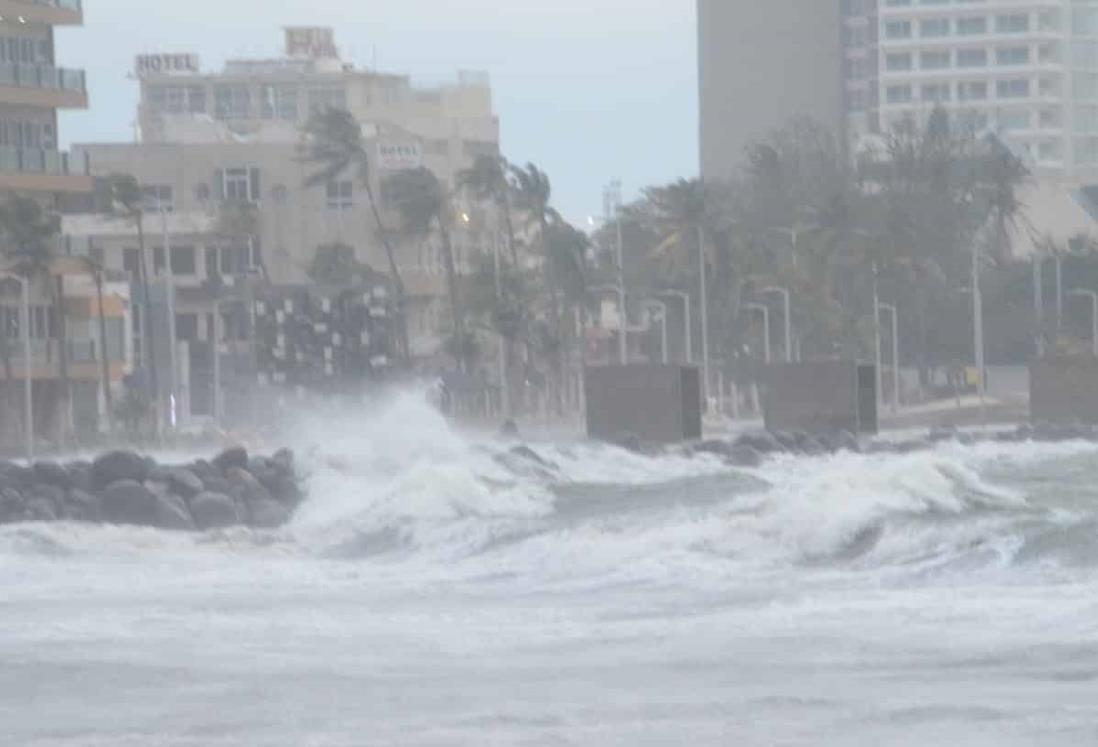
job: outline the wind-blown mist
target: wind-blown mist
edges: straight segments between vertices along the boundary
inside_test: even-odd
[[[1095,445],[941,445],[919,454],[780,458],[757,470],[731,470],[710,457],[644,457],[597,445],[517,444],[457,433],[417,394],[378,404],[301,414],[284,435],[307,473],[310,497],[289,527],[270,533],[242,529],[204,535],[64,524],[0,528],[0,652],[0,743],[45,745],[554,744],[922,744],[941,736],[965,745],[1085,744],[1098,737],[1098,631],[1098,521],[1094,509]]]

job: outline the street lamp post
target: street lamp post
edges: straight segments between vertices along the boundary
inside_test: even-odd
[[[661,323],[661,354],[662,362],[665,366],[669,364],[668,333],[668,310],[667,306],[664,302],[654,299],[647,302],[649,308],[653,308],[659,310]]]
[[[178,389],[177,352],[177,337],[175,313],[175,296],[174,277],[171,259],[171,247],[167,213],[162,200],[158,196],[157,201],[157,208],[161,219],[165,274],[166,296],[166,311],[168,319],[169,363],[170,370],[169,383],[170,388],[169,401],[169,422],[174,429],[177,424]]]
[[[786,363],[792,363],[794,359],[792,336],[791,305],[791,294],[788,288],[780,287],[770,287],[762,290],[761,293],[766,294],[780,294],[783,298],[784,307],[783,311],[784,315],[784,338],[786,358]]]
[[[691,311],[691,298],[688,293],[681,291],[668,290],[661,293],[661,294],[669,297],[673,297],[681,300],[684,310],[684,334],[685,356],[687,365],[693,364],[693,347],[692,334]]]
[[[892,406],[894,412],[899,412],[900,406],[900,383],[901,385],[898,328],[898,309],[895,305],[878,303],[878,318],[881,311],[888,311],[891,315],[891,320],[893,378]]]
[[[1070,291],[1069,295],[1075,297],[1082,297],[1090,299],[1092,308],[1092,331],[1091,335],[1093,355],[1098,359],[1098,292],[1081,289],[1077,289]]]
[[[699,225],[696,229],[699,253],[700,273],[700,302],[702,345],[703,371],[703,393],[707,404],[709,400],[710,378],[709,380],[710,366],[708,304],[707,273],[707,261],[705,247],[704,228]]]
[[[764,328],[764,361],[767,365],[771,363],[770,326],[770,310],[766,305],[758,303],[749,303],[746,307],[750,310],[762,313]]]
[[[4,273],[0,277],[16,280],[21,285],[21,302],[20,324],[23,346],[24,368],[24,431],[25,453],[28,465],[32,464],[34,457],[33,389],[33,366],[30,329],[30,288],[29,279],[20,275],[9,273]]]

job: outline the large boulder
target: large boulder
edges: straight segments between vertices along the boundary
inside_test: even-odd
[[[242,447],[234,447],[224,451],[216,457],[213,461],[214,466],[222,472],[226,472],[230,469],[234,468],[243,469],[247,467],[249,460],[248,451]]]
[[[19,491],[11,487],[4,487],[0,489],[0,523],[7,523],[21,520],[25,509],[25,503],[23,498]]]
[[[221,493],[201,492],[190,499],[189,505],[190,511],[197,529],[204,531],[229,527],[240,524],[242,520],[232,497]]]
[[[139,455],[130,451],[115,451],[101,456],[94,461],[92,467],[95,486],[101,489],[121,481],[128,481],[138,483],[142,482],[146,479],[148,472],[148,463]]]
[[[90,493],[95,491],[95,481],[93,468],[91,462],[79,461],[66,464],[66,468],[71,480],[71,488],[78,489]]]
[[[173,492],[187,499],[189,499],[204,491],[205,487],[203,481],[188,469],[180,467],[169,470],[167,477],[167,482]]]
[[[234,493],[241,496],[249,504],[256,501],[274,500],[267,488],[253,475],[245,469],[233,467],[226,471],[226,478],[234,489]]]
[[[31,487],[36,484],[37,480],[33,469],[12,463],[7,463],[2,472],[2,483],[0,483],[0,487],[11,487],[20,490]]]
[[[289,449],[283,448],[276,452],[272,458],[273,462],[283,469],[289,472],[293,472],[295,464],[295,457],[293,452]]]
[[[133,480],[126,479],[113,482],[101,494],[103,518],[109,523],[145,526],[156,526],[160,516],[158,498],[143,485]]]
[[[61,508],[61,518],[72,521],[91,522],[98,522],[102,520],[102,506],[99,498],[79,488],[74,488],[67,493]]]
[[[64,490],[67,490],[73,486],[73,480],[67,469],[63,466],[55,462],[45,461],[37,462],[33,465],[33,471],[38,482],[55,486]]]
[[[58,510],[56,504],[48,498],[40,495],[32,495],[26,501],[23,518],[27,521],[31,521],[52,522],[58,520]]]
[[[732,466],[744,468],[753,468],[761,466],[763,462],[763,455],[752,447],[747,445],[735,445],[730,448],[725,458],[726,462]]]
[[[249,515],[249,524],[253,527],[263,529],[271,529],[280,527],[288,522],[291,514],[287,507],[271,499],[253,501],[248,503]]]

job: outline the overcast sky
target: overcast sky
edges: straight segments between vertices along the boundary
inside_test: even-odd
[[[505,155],[515,162],[534,161],[552,176],[557,206],[573,221],[601,211],[601,186],[613,178],[621,178],[628,196],[643,186],[697,173],[696,41],[694,0],[284,0],[275,4],[265,0],[85,0],[86,26],[58,31],[59,64],[87,69],[92,106],[88,112],[64,113],[61,124],[63,141],[72,142],[132,140],[137,84],[127,78],[136,54],[144,52],[197,52],[205,69],[218,68],[227,57],[271,57],[280,53],[282,25],[329,25],[337,28],[337,40],[345,57],[368,67],[376,51],[380,69],[428,82],[451,78],[458,69],[485,70],[491,75]]]

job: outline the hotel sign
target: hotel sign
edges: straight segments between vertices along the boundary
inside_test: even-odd
[[[142,78],[150,75],[171,74],[196,74],[200,72],[199,59],[198,54],[144,54],[136,57],[135,70],[137,77]]]
[[[420,168],[423,164],[422,149],[421,145],[417,143],[378,143],[378,165],[381,170],[394,171],[411,170]]]

